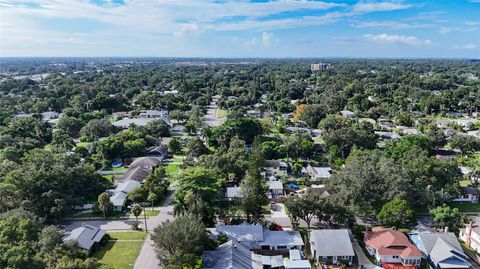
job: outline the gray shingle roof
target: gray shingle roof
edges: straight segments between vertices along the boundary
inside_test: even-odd
[[[266,246],[303,246],[304,244],[303,240],[299,232],[297,231],[275,231],[265,230],[263,236],[264,236],[264,240],[258,244],[261,246],[265,245]]]
[[[419,233],[419,237],[426,253],[436,263],[440,264],[441,268],[469,268],[470,264],[461,247],[454,233]]]
[[[142,183],[149,174],[151,173],[152,169],[143,167],[142,166],[138,166],[128,170],[128,172],[120,179],[121,181],[130,180],[138,181],[138,182]]]
[[[100,228],[90,225],[84,225],[86,226],[79,227],[69,232],[67,236],[62,241],[67,242],[74,240],[78,242],[78,247],[85,249],[90,250],[93,244],[98,242],[102,239],[106,232]]]
[[[310,241],[312,247],[316,252],[318,256],[353,256],[355,255],[352,244],[352,239],[350,234],[350,230],[344,229],[338,230],[311,230]]]
[[[217,225],[215,230],[219,233],[222,233],[226,235],[231,239],[235,240],[239,242],[250,241],[263,241],[264,237],[263,236],[263,229],[262,225],[258,224],[254,225],[246,223],[244,223],[237,225]]]
[[[130,164],[130,168],[140,167],[144,167],[151,168],[155,167],[161,163],[161,161],[159,158],[149,157],[138,157]]]
[[[252,268],[252,261],[251,254],[250,250],[245,247],[241,244],[233,240],[231,240],[219,246],[216,250],[212,251],[204,251],[202,257],[202,268],[215,269],[248,269]]]

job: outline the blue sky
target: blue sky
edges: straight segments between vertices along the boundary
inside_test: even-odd
[[[480,57],[480,0],[429,0],[423,1],[403,0],[371,1],[333,0],[329,1],[299,0],[81,0],[0,0],[0,56],[114,56],[221,57],[434,57],[448,58]]]

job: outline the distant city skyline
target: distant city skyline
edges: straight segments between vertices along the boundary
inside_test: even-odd
[[[415,1],[411,0],[369,1],[258,0],[247,1],[219,0],[159,0],[155,1],[111,0],[0,0],[0,57],[30,56],[49,57],[104,57],[118,56],[131,57],[189,57],[250,58],[349,57],[401,58],[480,58],[480,0],[446,1]]]

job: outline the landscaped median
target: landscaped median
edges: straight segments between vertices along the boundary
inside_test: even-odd
[[[140,252],[147,234],[146,232],[107,232],[111,239],[103,246],[93,253],[93,257],[97,258],[99,262],[115,269],[129,269],[133,268],[136,259]]]

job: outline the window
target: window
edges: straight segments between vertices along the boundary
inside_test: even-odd
[[[287,246],[277,246],[277,249],[287,249]]]

